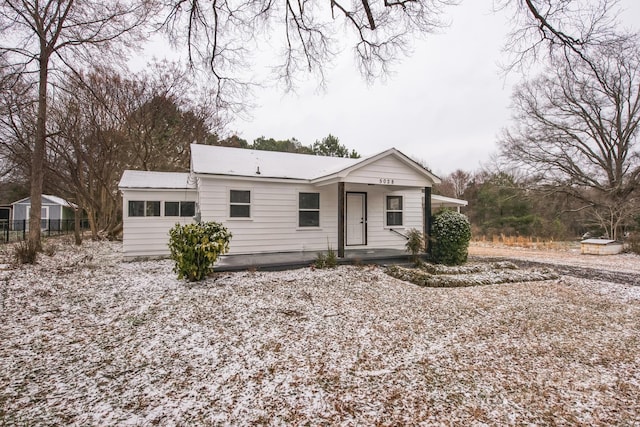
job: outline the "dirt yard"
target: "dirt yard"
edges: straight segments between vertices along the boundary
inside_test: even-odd
[[[474,262],[502,257],[525,263],[543,263],[588,274],[563,274],[556,280],[459,288],[423,288],[389,277],[382,268],[370,266],[342,267],[330,270],[303,269],[280,272],[219,273],[199,284],[176,281],[170,261],[120,262],[121,245],[111,242],[88,242],[81,248],[58,244],[53,256],[43,256],[37,266],[10,266],[10,250],[0,253],[0,425],[170,425],[640,425],[640,287],[628,281],[640,273],[640,257],[628,255],[605,257],[582,256],[572,250],[538,251],[475,245],[471,248]],[[624,274],[623,280],[594,280],[589,270]]]

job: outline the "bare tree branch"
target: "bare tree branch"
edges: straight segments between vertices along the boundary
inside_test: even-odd
[[[640,49],[637,39],[630,36],[625,38],[615,47],[607,45],[590,51],[591,60],[587,62],[577,58],[573,62],[547,69],[546,74],[520,85],[514,93],[514,125],[503,133],[500,143],[502,157],[516,167],[529,171],[537,178],[537,185],[562,191],[590,205],[595,218],[606,220],[603,224],[612,236],[617,236],[617,228],[632,215],[640,212],[638,201],[640,193],[640,161],[638,141],[638,129],[640,122]]]

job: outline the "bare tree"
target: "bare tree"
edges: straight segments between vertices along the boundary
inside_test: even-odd
[[[547,69],[546,75],[520,85],[514,93],[514,126],[505,132],[500,142],[502,156],[508,161],[535,176],[537,185],[549,190],[568,194],[583,202],[582,209],[588,210],[612,238],[616,238],[621,227],[627,219],[639,212],[640,158],[638,142],[638,125],[640,121],[640,48],[635,37],[624,37],[618,44],[601,46],[588,52],[590,60],[574,59]]]
[[[453,188],[453,197],[458,198],[462,198],[465,191],[472,179],[472,175],[471,174],[460,169],[458,169],[448,176],[452,184]]]
[[[174,43],[187,46],[191,65],[210,69],[219,86],[219,94],[238,95],[246,88],[239,76],[242,70],[251,68],[253,56],[265,46],[269,50],[278,49],[277,59],[273,62],[275,75],[284,82],[287,89],[294,87],[297,75],[302,71],[314,74],[324,83],[324,71],[338,53],[350,44],[362,75],[369,80],[386,75],[394,61],[411,51],[413,40],[447,25],[442,18],[447,6],[458,4],[460,0],[360,0],[349,2],[330,0],[322,2],[284,0],[280,2],[269,0],[247,1],[211,0],[168,0],[166,17],[162,26],[170,35]],[[587,49],[609,43],[618,37],[615,32],[618,0],[495,0],[495,9],[513,13],[514,28],[506,43],[506,49],[512,56],[508,68],[520,67],[524,68],[543,57],[551,57],[557,60],[570,56],[577,56],[589,61]]]
[[[7,176],[16,181],[21,180],[28,183],[30,172],[30,162],[32,142],[35,136],[37,117],[37,103],[35,102],[34,89],[18,75],[6,76],[2,81],[2,87],[0,91],[0,156],[3,160],[3,176]]]
[[[169,0],[170,8],[164,26],[176,43],[185,43],[188,47],[189,61],[196,66],[204,66],[212,72],[219,85],[219,93],[242,89],[237,72],[252,65],[250,56],[264,46],[279,49],[280,56],[274,69],[276,75],[283,80],[287,88],[295,86],[296,75],[301,71],[313,73],[323,82],[325,68],[342,48],[342,42],[353,42],[354,53],[361,72],[368,80],[387,73],[390,65],[399,54],[408,52],[414,39],[444,26],[441,16],[446,6],[456,4],[458,0],[386,0],[378,2],[367,0],[348,2],[333,0],[318,2],[308,0],[275,2],[271,0],[248,1],[242,0],[234,2],[226,0]]]
[[[29,239],[30,245],[38,250],[41,246],[40,233],[41,201],[44,163],[47,144],[47,110],[50,93],[49,88],[56,80],[56,71],[65,68],[75,69],[95,55],[106,56],[110,53],[118,56],[123,53],[117,47],[122,47],[143,34],[136,31],[147,20],[150,4],[145,0],[120,0],[105,2],[94,0],[48,0],[44,1],[6,0],[0,4],[0,54],[7,65],[6,74],[18,74],[31,81],[37,88],[37,119],[31,158],[31,205]]]
[[[211,98],[216,96],[184,76],[184,69],[165,63],[152,68],[153,72],[144,72],[122,76],[117,72],[102,67],[82,75],[72,75],[61,85],[56,104],[51,110],[51,125],[56,131],[51,135],[47,161],[47,172],[60,186],[58,190],[86,211],[92,236],[105,235],[109,237],[117,235],[121,228],[121,199],[118,195],[117,183],[125,169],[184,171],[189,169],[189,148],[191,143],[206,143],[215,131],[220,131],[223,123],[211,107]],[[197,88],[198,95],[192,94],[190,88]]]
[[[184,66],[164,61],[153,65],[148,69],[130,78],[134,86],[126,96],[127,110],[123,127],[129,139],[129,145],[126,151],[135,156],[128,160],[129,166],[144,170],[181,171],[190,169],[190,143],[206,143],[211,134],[223,131],[229,119],[226,111],[219,110],[215,105],[216,91],[205,82],[197,82]]]
[[[513,29],[507,39],[505,49],[510,56],[510,60],[506,67],[507,70],[520,69],[527,73],[531,66],[543,62],[563,63],[569,60],[581,60],[591,67],[593,72],[597,74],[597,69],[591,57],[591,51],[595,48],[616,45],[627,37],[617,32],[619,8],[619,0],[496,0],[498,8],[512,11]]]

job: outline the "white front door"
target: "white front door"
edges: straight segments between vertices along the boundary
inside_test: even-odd
[[[346,246],[357,245],[366,245],[366,224],[367,220],[366,215],[366,193],[351,193],[347,192],[346,197]]]

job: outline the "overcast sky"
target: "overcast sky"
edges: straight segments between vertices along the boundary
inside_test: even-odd
[[[230,127],[250,142],[261,136],[283,139],[295,137],[307,146],[331,133],[339,138],[341,143],[363,155],[375,154],[393,146],[408,155],[422,160],[437,174],[445,175],[457,169],[476,170],[494,149],[495,136],[507,120],[511,78],[501,77],[498,62],[502,59],[501,50],[507,28],[505,15],[491,13],[492,0],[467,0],[460,6],[448,8],[447,19],[452,25],[418,43],[413,54],[394,67],[395,73],[384,81],[369,86],[359,74],[350,51],[345,51],[336,67],[328,72],[326,90],[318,93],[316,80],[301,86],[296,94],[284,94],[276,88],[257,91],[259,107],[253,110],[251,121],[237,120]]]
[[[326,90],[320,92],[314,79],[300,85],[295,94],[285,94],[278,88],[255,89],[253,102],[258,106],[251,111],[251,119],[236,119],[228,129],[250,142],[261,136],[278,139],[296,138],[304,144],[309,145],[331,133],[339,138],[341,143],[363,155],[369,155],[394,147],[411,157],[421,160],[442,177],[458,169],[477,171],[497,151],[496,139],[502,128],[508,125],[510,114],[509,107],[512,88],[521,76],[513,74],[505,77],[498,66],[508,59],[501,51],[510,28],[508,12],[492,12],[493,0],[464,0],[461,5],[448,8],[445,17],[451,25],[415,44],[413,54],[394,66],[394,74],[384,81],[368,85],[359,74],[349,49],[338,59],[334,68],[328,70]],[[623,20],[634,27],[640,21],[640,0],[622,0],[621,4],[626,10]]]

